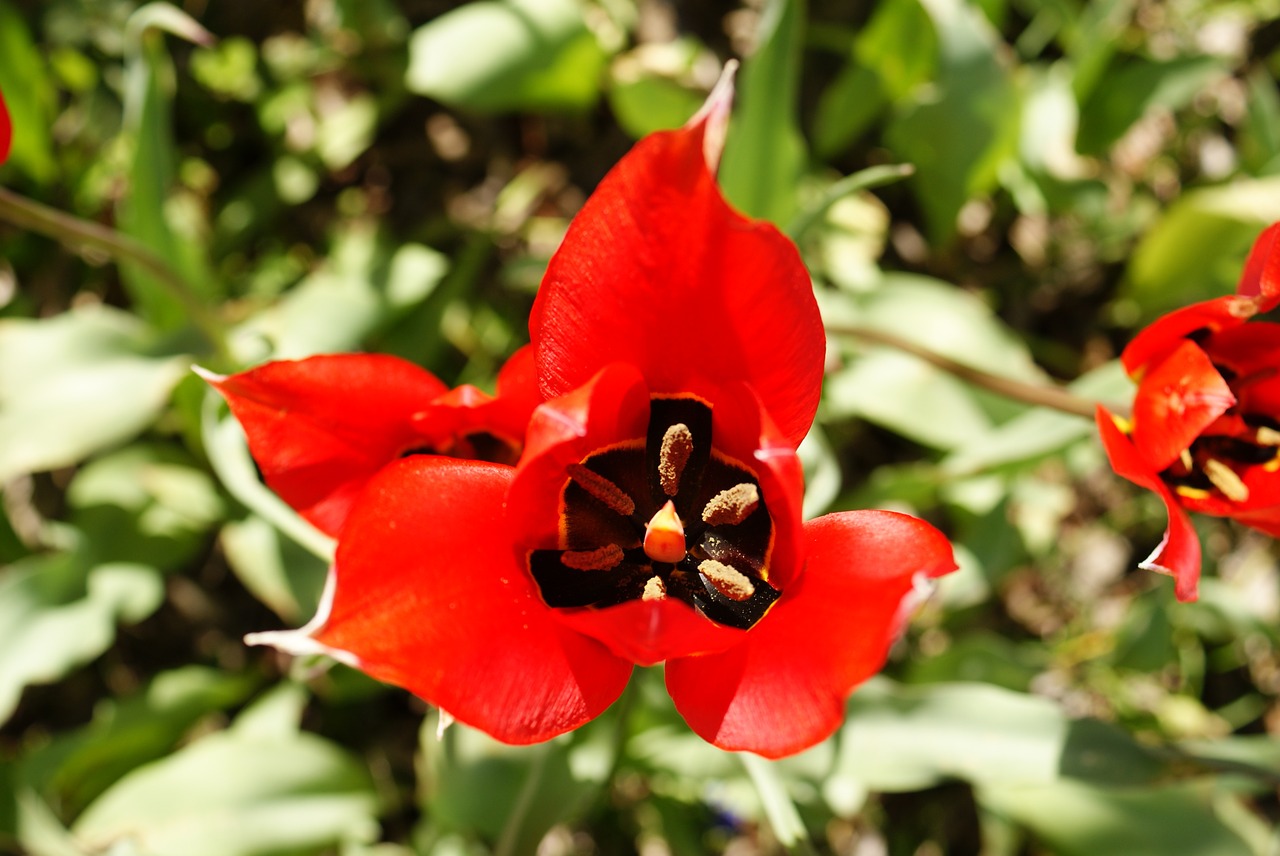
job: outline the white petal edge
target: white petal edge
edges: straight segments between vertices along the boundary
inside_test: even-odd
[[[730,59],[725,65],[718,80],[705,102],[695,115],[686,123],[686,127],[691,127],[701,122],[706,122],[703,140],[703,148],[704,158],[710,172],[716,173],[724,147],[734,95],[734,78],[739,66],[737,60]]]
[[[360,659],[353,653],[324,644],[315,639],[313,635],[323,628],[331,613],[337,585],[335,568],[331,565],[316,615],[304,626],[295,630],[258,632],[247,634],[243,641],[248,646],[267,646],[295,656],[324,655],[353,668],[364,670]]]

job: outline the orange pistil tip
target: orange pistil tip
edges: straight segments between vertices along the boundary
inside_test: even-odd
[[[652,561],[667,563],[677,563],[686,556],[686,544],[683,526],[676,512],[673,501],[668,501],[653,517],[647,525],[643,546],[646,554]]]

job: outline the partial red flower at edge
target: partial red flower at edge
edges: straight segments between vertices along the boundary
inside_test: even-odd
[[[278,360],[226,377],[197,370],[222,394],[245,431],[251,453],[269,487],[316,527],[333,537],[338,534],[354,501],[377,471],[408,454],[432,454],[509,463],[518,459],[529,415],[540,401],[532,374],[532,352],[526,347],[514,354],[499,374],[496,398],[468,385],[451,390],[427,370],[390,355],[366,354],[319,355],[300,360]]]
[[[838,728],[849,692],[882,666],[905,607],[925,581],[956,568],[950,545],[934,527],[903,514],[855,510],[801,523],[802,472],[794,449],[809,428],[819,398],[825,340],[811,286],[795,248],[769,225],[746,220],[724,203],[710,168],[717,160],[731,90],[722,85],[690,125],[643,139],[605,178],[574,222],[547,272],[530,324],[538,382],[548,400],[533,413],[517,467],[439,458],[408,458],[381,469],[355,504],[340,539],[328,595],[318,615],[301,631],[255,634],[250,640],[297,653],[326,652],[375,676],[407,688],[454,718],[510,743],[551,739],[597,716],[621,693],[634,666],[665,662],[668,690],[691,728],[714,745],[776,757],[806,749]]]
[[[1236,294],[1194,304],[1161,317],[1136,336],[1120,358],[1137,385],[1132,416],[1126,419],[1098,408],[1097,420],[1104,447],[1117,474],[1160,495],[1168,510],[1169,528],[1163,541],[1141,567],[1174,576],[1179,601],[1196,599],[1202,553],[1187,511],[1233,518],[1274,537],[1280,537],[1280,323],[1250,320],[1280,305],[1280,226],[1277,222],[1262,232],[1250,253]]]
[[[0,164],[3,164],[7,159],[11,149],[13,129],[9,112],[4,100],[2,91],[0,94]]]

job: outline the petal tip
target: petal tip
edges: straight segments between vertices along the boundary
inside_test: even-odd
[[[217,387],[224,383],[229,376],[216,373],[197,364],[192,364],[190,368],[192,372],[205,381],[213,386]]]
[[[685,126],[690,128],[704,125],[703,148],[704,158],[709,170],[714,173],[717,169],[725,145],[730,113],[735,94],[734,79],[740,63],[736,60],[731,58],[725,64],[718,80],[704,104]]]

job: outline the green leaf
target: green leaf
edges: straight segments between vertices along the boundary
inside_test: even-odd
[[[805,17],[804,0],[768,0],[758,29],[759,47],[744,63],[737,91],[737,103],[719,171],[720,184],[726,197],[744,213],[784,226],[794,216],[797,206],[796,188],[807,163],[804,142],[798,124],[799,79]]]
[[[1127,58],[1118,68],[1112,67],[1107,74],[1106,85],[1097,87],[1082,105],[1077,145],[1080,151],[1087,154],[1101,154],[1149,110],[1156,106],[1175,111],[1189,104],[1194,96],[1213,81],[1227,73],[1222,60],[1208,57],[1181,57],[1166,61],[1154,61],[1138,58]]]
[[[1121,295],[1137,302],[1143,320],[1179,306],[1233,292],[1249,251],[1261,229],[1280,218],[1280,175],[1189,191],[1171,205],[1144,236],[1132,255]]]
[[[93,566],[82,556],[74,554],[52,554],[33,557],[10,565],[0,577],[0,723],[10,718],[24,686],[55,681],[73,669],[97,657],[113,643],[117,622],[135,623],[150,615],[163,600],[163,588],[156,570],[144,566],[120,563]]]
[[[85,727],[59,737],[21,758],[21,782],[42,794],[68,816],[75,815],[128,772],[171,751],[190,727],[204,716],[241,702],[249,693],[255,680],[249,675],[228,673],[197,666],[189,666],[157,675],[142,693],[124,700],[105,699],[95,708],[93,721]]]
[[[851,777],[872,790],[895,792],[925,789],[955,777],[980,786],[1028,787],[1054,784],[1063,778],[1118,785],[1138,785],[1153,781],[1163,770],[1163,763],[1117,727],[1091,720],[1071,720],[1050,700],[976,683],[960,683],[901,686],[882,678],[862,686],[849,701],[846,725],[842,728],[834,778]]]
[[[23,169],[37,181],[43,183],[50,181],[56,172],[51,136],[56,95],[48,75],[42,52],[33,41],[23,17],[11,3],[0,0],[0,89],[3,93],[12,124],[13,136],[9,162]]]
[[[931,19],[939,44],[939,65],[932,87],[918,87],[910,102],[904,103],[885,129],[885,140],[899,158],[915,165],[917,173],[912,183],[924,211],[930,234],[936,242],[947,242],[955,233],[957,213],[969,199],[989,192],[996,184],[998,167],[1015,153],[1019,120],[1019,95],[1008,73],[997,57],[1000,40],[980,10],[959,0],[919,0]]]
[[[1065,780],[1052,783],[980,788],[976,795],[982,805],[1025,826],[1059,856],[1096,856],[1103,853],[1131,856],[1253,856],[1253,850],[1217,817],[1209,801],[1209,787],[1179,784],[1146,789],[1126,789],[1094,786]]]
[[[78,841],[102,851],[128,846],[140,856],[258,856],[331,847],[345,840],[368,842],[377,837],[377,801],[365,767],[329,741],[307,733],[264,733],[234,729],[205,737],[168,757],[127,774],[90,806],[71,827]]]
[[[122,232],[140,241],[184,279],[191,292],[187,299],[209,303],[225,297],[214,283],[197,233],[204,225],[181,220],[169,204],[176,181],[177,152],[172,129],[171,95],[173,70],[159,31],[165,30],[193,40],[205,40],[209,35],[185,13],[165,3],[152,3],[140,8],[131,18],[127,34],[129,40],[125,74],[125,130],[134,145],[128,175],[131,182],[128,196],[122,201],[117,221]],[[180,329],[190,321],[187,302],[173,291],[174,286],[135,264],[123,263],[120,272],[140,315],[165,331]]]
[[[77,309],[46,320],[0,320],[0,482],[22,473],[40,471],[73,464],[97,450],[128,439],[152,423],[166,404],[171,391],[186,369],[188,359],[178,356],[153,356],[150,332],[132,316],[118,310],[100,306]]]
[[[315,613],[326,579],[328,563],[289,539],[280,537],[280,531],[260,516],[252,515],[244,520],[228,523],[222,530],[221,543],[228,562],[235,574],[252,594],[268,606],[287,623],[300,624]]]
[[[170,447],[135,445],[94,461],[78,471],[68,488],[67,499],[73,510],[71,521],[84,535],[100,561],[135,561],[165,569],[177,568],[194,557],[204,544],[204,535],[223,517],[224,507],[211,478],[185,455]]]
[[[632,78],[614,81],[608,92],[609,106],[619,125],[632,137],[637,139],[655,131],[678,128],[695,114],[705,99],[706,93],[689,88],[670,78],[646,71]]]
[[[453,106],[479,111],[586,109],[598,99],[606,55],[593,34],[585,26],[582,6],[574,0],[480,0],[441,15],[413,32],[409,47],[410,60],[405,85],[411,91]]]

